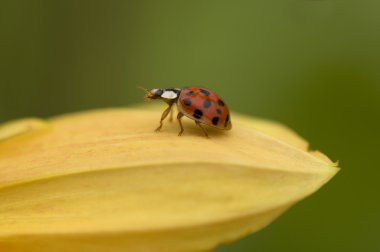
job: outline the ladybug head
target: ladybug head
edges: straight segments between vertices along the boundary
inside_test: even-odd
[[[161,89],[157,89],[157,88],[149,90],[144,88],[140,88],[143,89],[146,93],[144,97],[144,100],[161,99],[165,101],[177,100],[179,95],[181,91],[181,89],[177,88],[171,88]]]
[[[144,98],[145,100],[154,99],[160,99],[162,94],[163,94],[164,90],[162,89],[153,89],[149,90],[145,90],[147,91],[145,96]]]
[[[145,97],[144,95],[144,100],[158,99],[161,98],[162,93],[164,92],[163,89],[153,89],[149,90],[145,88],[141,87],[137,87],[140,89],[141,89],[146,92]]]

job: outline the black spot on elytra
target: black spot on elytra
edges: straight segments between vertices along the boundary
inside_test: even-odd
[[[218,105],[223,106],[225,105],[223,101],[220,99],[218,99],[218,103],[217,101]]]
[[[219,109],[216,109],[217,114],[221,115],[222,111],[218,108]]]
[[[183,102],[186,106],[190,106],[191,104],[191,100],[188,98],[187,98],[183,100]]]
[[[206,90],[202,89],[200,89],[200,92],[207,96],[211,93],[210,92]]]
[[[213,125],[217,125],[219,120],[219,117],[213,117],[212,120]]]
[[[203,107],[206,108],[210,107],[211,105],[211,104],[210,100],[205,100],[203,104]]]
[[[199,119],[203,116],[203,112],[201,110],[197,109],[195,109],[194,112],[193,116],[194,118]]]
[[[194,94],[194,91],[189,91],[189,92],[185,94],[188,96],[190,96]]]
[[[224,123],[224,127],[227,127],[228,125],[229,119],[229,115],[228,113]]]

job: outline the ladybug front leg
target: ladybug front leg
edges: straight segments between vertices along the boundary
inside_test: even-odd
[[[205,135],[206,138],[209,138],[208,134],[205,128],[204,129],[199,121],[195,121],[196,125],[198,125],[202,130]]]
[[[167,116],[171,110],[173,103],[168,103],[169,107],[164,111],[161,117],[160,123],[159,127],[154,131],[158,132],[160,131],[163,125],[163,121]]]
[[[177,117],[180,127],[181,128],[179,133],[178,136],[181,136],[184,130],[181,120],[181,118],[182,118],[184,114],[180,112],[179,112],[177,116]]]
[[[171,107],[169,121],[172,122],[173,122],[173,109],[174,111],[173,107]]]

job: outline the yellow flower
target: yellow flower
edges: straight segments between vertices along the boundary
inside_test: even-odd
[[[45,120],[27,119],[8,123],[0,127],[0,251],[8,252],[21,251],[25,252],[34,251],[74,252],[84,251],[183,252],[210,251],[220,244],[232,241],[264,227],[298,201],[313,193],[335,175],[338,169],[327,157],[318,152],[308,151],[308,144],[289,129],[273,122],[236,115],[232,117],[234,128],[228,132],[209,129],[210,140],[206,138],[191,120],[184,120],[185,133],[180,137],[176,136],[179,130],[177,123],[165,122],[162,132],[154,133],[161,111],[153,108],[99,110],[66,115]]]

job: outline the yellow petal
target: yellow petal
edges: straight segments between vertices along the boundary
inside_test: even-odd
[[[25,134],[33,132],[37,132],[40,130],[46,129],[49,126],[44,121],[39,119],[33,118],[27,118],[29,119],[24,119],[11,122],[1,125],[0,126],[0,143],[1,141],[5,141],[8,139]]]
[[[308,151],[306,142],[284,126],[272,122],[236,115],[232,117],[234,128],[228,132],[209,129],[210,139],[206,139],[193,122],[184,119],[185,132],[181,138],[177,136],[179,129],[177,123],[165,122],[162,132],[158,133],[153,132],[161,114],[159,110],[152,108],[98,110],[60,116],[38,124],[46,126],[32,128],[19,134],[9,134],[12,123],[0,129],[0,135],[8,135],[0,140],[0,251],[128,251],[183,252],[208,251],[220,244],[232,241],[264,227],[296,202],[314,192],[335,175],[338,169],[325,155]],[[23,120],[13,124],[22,129]]]

